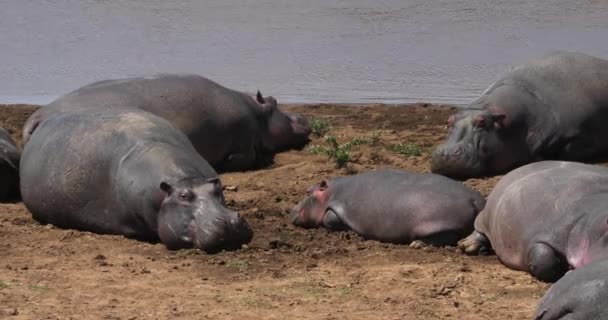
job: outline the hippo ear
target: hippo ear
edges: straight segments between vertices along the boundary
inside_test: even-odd
[[[267,103],[266,102],[262,95],[260,91],[259,90],[257,91],[256,100],[257,102],[263,105],[263,104]]]
[[[162,190],[169,195],[173,192],[174,189],[173,188],[169,183],[163,181],[160,185],[160,189]]]
[[[486,116],[482,114],[479,114],[473,121],[473,127],[476,128],[480,128],[485,127],[486,123]]]
[[[492,120],[495,125],[499,128],[504,128],[510,123],[508,123],[506,114],[502,113],[500,114],[492,114],[491,117]]]

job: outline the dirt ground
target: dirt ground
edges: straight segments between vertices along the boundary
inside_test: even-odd
[[[420,172],[429,171],[430,150],[444,138],[446,118],[455,108],[420,104],[413,106],[360,105],[291,105],[284,108],[332,123],[330,133],[343,143],[359,136],[374,142],[352,148],[352,163],[339,170],[326,156],[311,154],[307,148],[278,154],[272,167],[255,171],[221,175],[229,206],[245,215],[256,233],[247,249],[210,255],[194,250],[168,251],[160,244],[150,244],[124,238],[55,228],[35,222],[22,203],[0,205],[0,318],[15,319],[362,319],[530,319],[537,302],[548,286],[535,280],[526,273],[513,271],[500,264],[495,257],[469,257],[456,252],[454,248],[428,248],[418,249],[363,240],[353,233],[298,229],[290,224],[287,217],[288,210],[302,198],[308,187],[324,178],[355,173],[382,167],[395,167]],[[0,106],[0,125],[12,130],[15,138],[20,141],[21,127],[34,106]],[[422,148],[421,156],[402,155],[389,150],[396,143],[413,143]],[[499,178],[472,179],[464,182],[487,195]],[[313,137],[312,145],[324,145],[323,138]]]

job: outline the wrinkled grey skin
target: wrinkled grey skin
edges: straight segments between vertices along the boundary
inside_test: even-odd
[[[608,319],[608,307],[605,305],[608,298],[608,260],[602,260],[590,264],[582,268],[569,272],[549,289],[541,300],[536,311],[535,320],[603,320]]]
[[[323,181],[309,189],[306,198],[293,208],[291,219],[293,224],[307,228],[323,227],[335,230],[351,230],[365,238],[385,242],[403,244],[418,241],[431,245],[455,245],[459,238],[469,233],[472,229],[474,219],[485,203],[481,194],[468,188],[461,183],[439,175],[414,173],[390,169],[386,169]]]
[[[36,111],[26,122],[23,129],[23,141],[25,145],[40,122],[50,115],[57,112],[87,108],[99,109],[114,106],[128,106],[143,109],[168,120],[187,135],[196,149],[217,171],[234,171],[250,169],[266,164],[271,160],[274,153],[293,147],[301,147],[307,143],[310,130],[307,120],[301,115],[285,113],[278,109],[276,99],[272,97],[264,97],[258,92],[257,97],[229,89],[201,76],[195,75],[159,74],[153,76],[100,81],[90,84],[65,95]]]
[[[15,142],[10,135],[8,131],[1,127],[0,128],[0,202],[15,200],[19,197],[19,167],[20,151]]]
[[[578,268],[596,260],[608,257],[608,212],[605,207],[608,202],[608,168],[572,162],[558,161],[542,161],[523,166],[512,171],[501,179],[489,195],[484,209],[475,220],[475,231],[468,237],[459,242],[459,246],[465,253],[474,254],[493,249],[501,262],[510,268],[529,272],[541,281],[556,281],[570,268]]]
[[[196,151],[183,133],[165,120],[141,109],[125,109],[84,110],[54,114],[41,124],[24,148],[20,164],[21,174],[21,190],[23,202],[36,220],[63,228],[71,228],[103,234],[118,234],[147,241],[161,241],[170,249],[196,247],[208,252],[241,247],[252,238],[251,228],[239,214],[226,208],[221,183],[215,171]]]
[[[608,150],[608,125],[608,61],[580,53],[556,52],[515,68],[507,73],[492,85],[475,101],[466,108],[448,119],[448,139],[434,151],[432,158],[432,172],[460,179],[504,173],[511,169],[529,163],[542,160],[558,160],[581,161],[590,160]]]

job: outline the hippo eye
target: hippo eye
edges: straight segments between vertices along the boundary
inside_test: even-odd
[[[185,190],[181,192],[180,192],[179,196],[180,200],[186,201],[190,201],[192,198],[192,193],[190,192],[191,191]]]

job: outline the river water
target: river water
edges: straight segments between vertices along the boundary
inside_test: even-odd
[[[231,88],[246,91],[261,89],[265,95],[274,95],[282,102],[427,102],[467,104],[509,67],[554,50],[573,50],[608,58],[608,1],[604,0],[383,0],[272,0],[227,0],[215,1],[191,0],[0,0],[0,102],[45,103],[59,95],[96,80],[141,75],[159,72],[185,72],[201,74]]]

